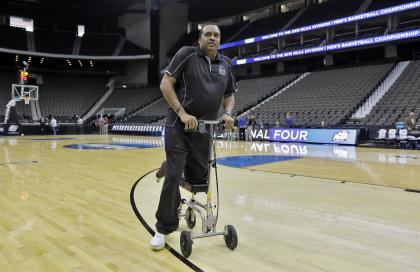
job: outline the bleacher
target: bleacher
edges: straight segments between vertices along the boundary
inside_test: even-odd
[[[53,31],[40,29],[35,29],[34,33],[35,47],[37,52],[43,52],[61,54],[72,54],[75,40],[77,34],[74,32]]]
[[[0,25],[0,47],[3,48],[13,49],[20,50],[27,50],[27,43],[26,30],[22,28],[13,27],[2,25]]]
[[[371,112],[362,120],[361,125],[379,125],[392,126],[398,121],[403,121],[410,111],[415,111],[419,117],[420,111],[420,81],[419,77],[420,73],[420,61],[415,61],[410,64],[396,82],[373,108]]]
[[[350,0],[352,1],[344,0],[331,0],[324,3],[309,6],[298,19],[294,22],[290,28],[295,28],[323,22],[338,18],[349,16],[353,15],[365,0]]]
[[[168,56],[174,56],[179,49],[184,46],[189,46],[193,45],[198,42],[199,36],[199,31],[197,30],[198,31],[193,31],[189,33],[185,33],[168,51]],[[225,43],[243,27],[250,22],[247,21],[246,22],[242,22],[235,24],[227,26],[220,26],[221,34],[221,43]],[[238,40],[238,37],[235,36],[234,40]]]
[[[318,126],[323,119],[327,125],[339,124],[352,114],[356,109],[370,94],[373,90],[392,68],[394,64],[382,64],[380,65],[374,65],[331,70],[326,71],[314,72],[308,75],[303,79],[282,93],[255,109],[254,113],[256,117],[256,121],[260,123],[268,123],[273,124],[277,121],[282,123],[287,112],[291,112],[297,126]]]
[[[168,51],[168,56],[174,56],[179,49],[184,46],[190,46],[197,42],[199,37],[199,31],[193,31],[189,33],[185,33]]]
[[[146,54],[150,54],[150,50],[140,47],[133,43],[127,40],[126,40],[119,54],[121,56],[140,55]]]
[[[332,42],[343,42],[358,39],[366,38],[376,36],[380,36],[384,34],[386,29],[383,27],[377,26],[379,27],[374,27],[366,29],[359,30],[359,35],[357,36],[356,37],[355,32],[349,32],[340,34],[335,36]]]
[[[39,101],[42,114],[46,116],[50,114],[56,117],[57,121],[66,122],[70,121],[73,115],[77,115],[82,116],[88,109],[92,107],[97,100],[105,93],[108,76],[83,74],[47,74],[42,76],[44,84],[39,86]]]
[[[245,22],[240,22],[235,24],[226,26],[222,26],[220,27],[222,34],[221,39],[221,43],[224,43],[231,39],[231,37],[235,35],[240,30],[248,24],[249,24],[249,21],[243,21]],[[233,40],[237,40],[236,36]]]
[[[165,117],[167,113],[167,111],[169,107],[165,99],[163,97],[154,102],[140,110],[134,114],[127,120],[128,122],[147,123],[155,122]]]
[[[154,100],[162,96],[161,91],[157,88],[116,88],[113,92],[104,103],[101,108],[125,108],[127,113],[130,113],[137,109],[140,109]]]
[[[242,32],[233,39],[237,41],[261,35],[269,34],[277,32],[281,30],[285,24],[289,22],[298,11],[291,11],[286,13],[282,13],[271,17],[261,19],[251,22],[249,26]]]
[[[373,0],[371,4],[369,6],[367,11],[369,11],[381,9],[389,7],[407,3],[414,2],[414,0],[391,0],[393,1],[387,0]]]
[[[120,39],[120,34],[108,34],[90,33],[86,33],[82,38],[80,51],[80,55],[88,55],[105,56],[109,56],[113,55],[113,53]]]
[[[285,75],[259,78],[242,80],[238,82],[238,87],[239,91],[235,97],[235,108],[234,113],[241,112],[255,105],[260,102],[265,98],[270,95],[276,92],[294,80],[298,75],[291,74],[293,75]],[[224,111],[221,109],[220,113]]]

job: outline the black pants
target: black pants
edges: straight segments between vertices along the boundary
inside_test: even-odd
[[[157,218],[156,228],[158,232],[166,235],[174,231],[178,228],[179,221],[178,214],[178,209],[181,200],[179,182],[184,172],[185,179],[190,183],[194,183],[198,184],[207,182],[209,162],[210,135],[197,132],[186,133],[181,127],[166,127],[165,132],[165,148],[167,165],[165,179],[162,188],[158,209],[156,213],[156,220]]]
[[[241,140],[245,140],[245,128],[239,128],[239,139]]]

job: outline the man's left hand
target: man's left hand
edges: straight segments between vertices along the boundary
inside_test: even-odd
[[[225,128],[229,129],[233,128],[234,124],[234,119],[232,117],[227,114],[223,114],[222,117],[222,121],[224,122]]]

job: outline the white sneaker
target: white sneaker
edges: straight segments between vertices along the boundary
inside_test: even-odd
[[[166,235],[162,234],[158,232],[156,232],[154,236],[151,240],[150,243],[151,248],[155,250],[160,250],[164,248],[165,246],[165,241]]]

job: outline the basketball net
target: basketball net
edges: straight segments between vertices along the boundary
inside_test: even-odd
[[[22,98],[27,106],[28,105],[29,105],[31,98],[32,97],[25,97],[27,96],[23,97]]]

